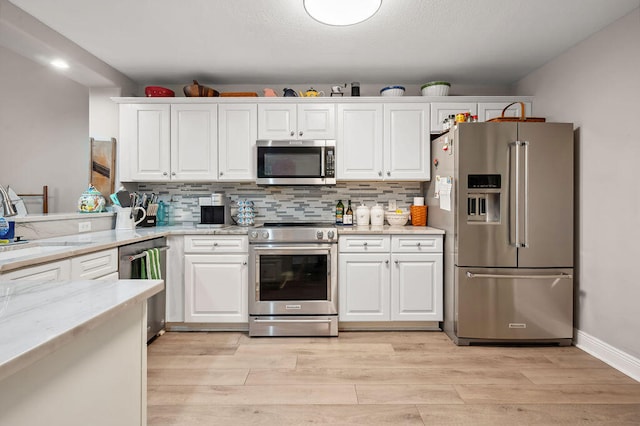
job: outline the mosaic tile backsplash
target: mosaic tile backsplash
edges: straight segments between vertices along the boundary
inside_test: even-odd
[[[209,196],[213,193],[224,193],[233,203],[239,200],[250,200],[254,202],[256,210],[256,223],[271,221],[333,221],[337,202],[342,199],[346,209],[348,199],[352,200],[352,209],[363,203],[370,207],[378,203],[386,207],[390,200],[396,200],[398,208],[409,208],[415,196],[423,196],[420,182],[343,182],[333,186],[259,186],[254,183],[143,183],[138,185],[138,191],[159,194],[161,201],[171,201],[172,220],[176,223],[200,223],[199,197]]]

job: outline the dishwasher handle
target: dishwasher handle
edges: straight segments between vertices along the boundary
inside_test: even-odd
[[[146,250],[134,255],[127,255],[122,257],[121,260],[123,261],[127,261],[131,262],[135,260],[143,258],[147,256],[147,252]],[[169,249],[171,247],[167,246],[164,246],[160,247],[153,247],[156,248],[160,251],[165,251]]]

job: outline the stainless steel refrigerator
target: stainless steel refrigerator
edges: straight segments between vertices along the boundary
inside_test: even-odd
[[[573,125],[569,123],[508,122],[504,123],[461,123],[449,132],[432,141],[431,181],[426,187],[429,226],[445,229],[445,302],[444,329],[456,344],[465,345],[476,343],[545,343],[570,344],[573,336],[573,266],[574,170]]]

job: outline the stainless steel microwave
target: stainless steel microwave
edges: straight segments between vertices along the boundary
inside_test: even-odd
[[[257,140],[257,178],[256,183],[260,185],[335,185],[336,140]]]

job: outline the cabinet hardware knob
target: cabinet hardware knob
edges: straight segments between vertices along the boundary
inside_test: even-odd
[[[391,175],[390,171],[387,171],[387,176],[390,176]]]
[[[176,173],[174,172],[171,173],[172,176],[176,176]]]
[[[213,244],[214,248],[216,246],[218,246],[218,244],[219,243],[215,242]]]
[[[421,243],[419,242],[417,242],[417,246],[420,247],[421,245]]]
[[[248,264],[247,261],[242,261],[244,262],[241,264],[246,265]]]
[[[363,246],[367,246],[368,244],[369,243],[365,242],[364,241]]]
[[[294,130],[293,132],[292,130],[290,133],[290,136],[294,136],[295,134]]]
[[[385,264],[389,265],[387,264],[389,264],[389,260],[385,260]]]
[[[378,173],[378,176],[382,176],[382,172],[380,170]]]
[[[397,265],[400,263],[398,262],[400,261],[396,260],[393,262]]]
[[[163,176],[167,176],[169,174],[167,172],[163,172],[162,174]]]
[[[299,134],[299,136],[303,136],[303,131],[300,131]]]
[[[223,172],[220,172],[219,175],[222,176],[223,176]]]

